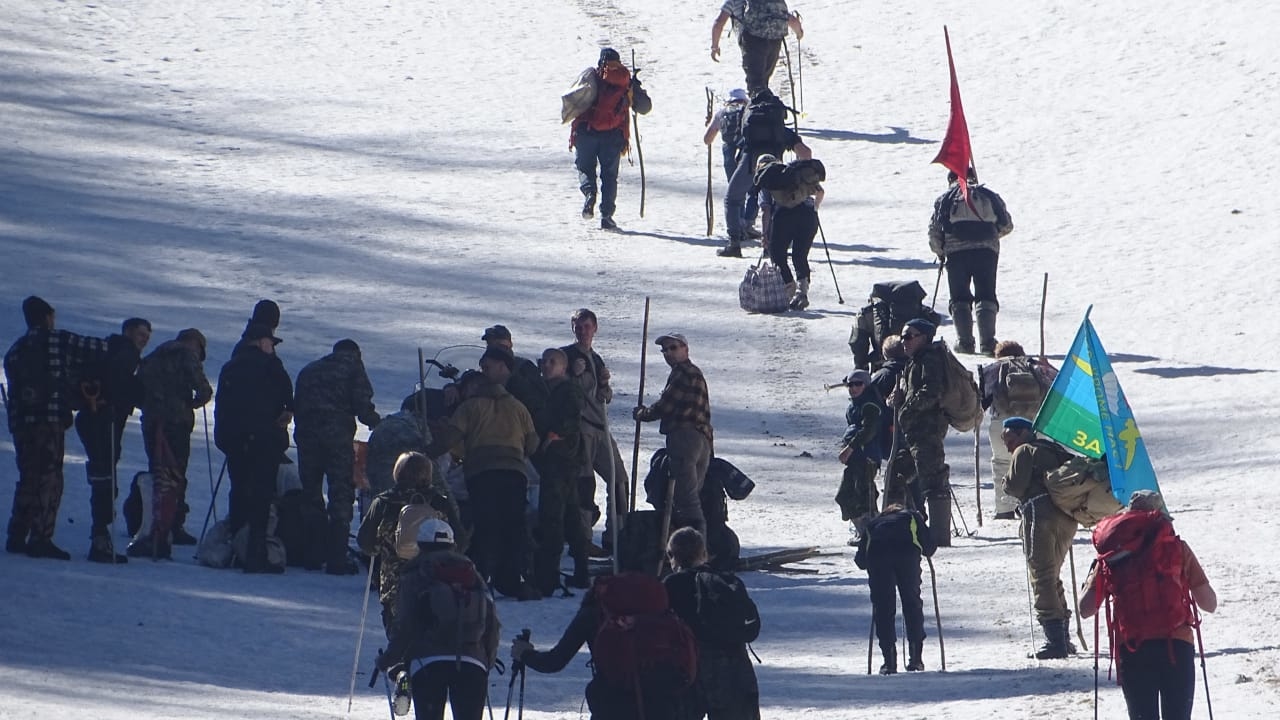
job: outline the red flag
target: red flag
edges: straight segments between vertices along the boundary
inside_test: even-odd
[[[932,163],[941,164],[956,174],[963,197],[969,203],[967,181],[968,169],[972,163],[972,154],[969,134],[961,100],[955,68],[947,29],[944,25],[944,36],[946,40],[947,55],[950,74],[950,118],[948,128],[938,153]]]

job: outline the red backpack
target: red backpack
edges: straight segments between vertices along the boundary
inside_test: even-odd
[[[690,629],[670,608],[666,589],[656,577],[641,573],[625,573],[598,579],[592,591],[598,602],[601,613],[601,623],[591,645],[592,663],[596,674],[615,687],[634,687],[639,694],[641,676],[655,669],[675,669],[684,687],[692,686],[697,666],[696,641]]]
[[[630,106],[631,72],[618,61],[610,61],[597,71],[597,93],[596,100],[589,109],[582,113],[572,125],[570,147],[575,144],[577,133],[584,128],[594,131],[605,131],[621,129],[624,137],[624,156],[629,148],[630,120],[629,116]]]
[[[1120,645],[1133,652],[1145,640],[1170,638],[1183,626],[1198,627],[1200,621],[1192,599],[1184,566],[1184,546],[1174,531],[1170,520],[1159,511],[1131,512],[1116,514],[1099,520],[1092,533],[1093,543],[1099,555],[1095,585],[1099,607],[1104,604],[1113,657]]]

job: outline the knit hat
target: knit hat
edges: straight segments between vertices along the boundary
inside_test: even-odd
[[[486,329],[483,334],[481,340],[485,341],[494,340],[499,340],[512,341],[512,336],[508,328],[499,324]]]
[[[279,306],[274,302],[267,299],[262,299],[256,304],[251,315],[250,322],[259,323],[263,323],[273,330],[279,327],[281,314]]]
[[[442,544],[454,544],[454,535],[451,527],[446,521],[436,518],[432,518],[422,522],[418,529],[416,540],[419,543]]]
[[[905,333],[907,328],[912,328],[924,335],[932,337],[936,331],[936,326],[922,318],[917,318],[906,322],[903,332]]]
[[[865,370],[857,369],[848,374],[843,381],[846,385],[856,383],[869,384],[871,380],[871,374]]]
[[[621,62],[620,54],[614,49],[610,47],[601,48],[598,65],[604,65],[606,62],[613,61]]]
[[[733,88],[728,95],[729,101],[734,102],[748,102],[749,98],[745,90],[738,88]]]
[[[332,351],[335,353],[344,352],[353,353],[358,355],[362,352],[359,346],[354,340],[348,338],[340,340],[334,344]]]
[[[49,314],[54,313],[54,308],[40,297],[32,295],[26,298],[22,304],[22,309],[25,321],[28,329],[33,329],[39,327],[44,327]]]
[[[1019,416],[1014,416],[1004,420],[1001,426],[1005,429],[1012,430],[1033,431],[1034,427],[1034,423],[1027,418]]]

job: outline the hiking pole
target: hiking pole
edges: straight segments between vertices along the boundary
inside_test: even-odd
[[[830,253],[826,238],[819,218],[817,219],[817,225],[833,278],[833,284],[837,293],[838,300],[838,304],[845,304],[839,288]],[[815,208],[815,216],[817,216],[817,212]]]
[[[612,546],[612,566],[615,574],[620,573],[619,552],[619,526],[621,519],[619,509],[621,500],[617,491],[617,465],[621,463],[620,454],[610,429],[607,410],[603,415],[605,437],[612,452],[608,462],[609,466],[607,499],[609,516],[607,526]]]
[[[980,529],[983,523],[983,517],[981,507],[980,452],[980,434],[981,422],[975,424],[974,432],[975,438],[974,449],[975,471],[975,494],[977,518],[976,523]],[[981,373],[981,366],[978,371]]]
[[[1069,545],[1068,552],[1069,560],[1071,568],[1071,580],[1073,600],[1073,607],[1077,609],[1077,613],[1074,613],[1078,639],[1080,640],[1083,649],[1087,651],[1089,649],[1083,633],[1082,622],[1078,610],[1079,604],[1073,545]]]
[[[713,163],[712,156],[712,147],[710,142],[707,142],[707,179],[705,203],[707,226],[706,235],[710,238],[714,229],[714,208],[712,178]],[[709,127],[712,121],[714,105],[714,93],[711,88],[705,87],[706,99],[706,114],[703,127]]]
[[[933,601],[935,613],[935,619],[937,627],[940,653],[940,663],[941,671],[946,672],[945,655],[945,647],[940,612],[937,589],[935,568],[931,557],[926,557],[930,573]]]
[[[935,282],[935,287],[930,306],[931,310],[935,308],[938,292],[940,288],[940,283],[942,275],[946,262],[945,255],[940,261],[937,278]]]
[[[220,488],[227,466],[225,456],[217,481],[213,488],[210,506],[205,518],[197,545],[197,558],[198,556],[198,549],[202,543],[208,528],[211,516],[213,515],[214,509],[213,497],[215,499]]]
[[[370,562],[364,590],[364,597],[356,645],[350,682],[348,705],[348,715],[351,711],[354,694],[355,681],[362,644],[372,583],[372,579],[375,563]],[[390,701],[390,689],[388,684],[389,703]]]
[[[873,657],[873,647],[875,635],[875,628],[874,605],[872,607],[872,620],[870,625],[867,650],[867,675],[872,675]]]
[[[118,473],[117,466],[119,458],[119,445],[116,441],[114,412],[109,419],[109,439],[112,455],[111,479],[112,487],[111,513],[108,525],[108,532],[109,546],[113,567],[117,562],[117,554],[114,550],[114,532],[115,508],[118,498]]]
[[[650,298],[646,295],[642,333],[642,342],[639,387],[636,404],[643,405],[646,375],[647,343],[649,322]],[[634,512],[636,505],[639,449],[642,425],[641,420],[636,420],[634,437],[629,500],[628,508],[629,512]]]
[[[518,710],[518,718],[522,717],[522,711],[524,691],[524,685],[523,678],[525,671],[525,667],[524,663],[518,660],[513,660],[511,668],[511,676],[509,680],[508,693],[504,715],[504,720],[509,720],[511,700],[518,675],[521,679],[520,706]],[[531,636],[531,632],[529,628],[523,628],[518,639],[528,642]]]
[[[791,101],[793,121],[793,131],[798,132],[798,114],[795,109],[797,105],[795,80],[792,71],[792,66],[791,55],[789,49],[789,45],[784,38],[781,44],[785,53],[786,62],[791,96]]]
[[[1093,702],[1094,720],[1098,720],[1099,680],[1099,651],[1100,617],[1101,613],[1095,611],[1094,618],[1094,639],[1095,643],[1094,650],[1094,693]]]
[[[803,93],[803,57],[801,45],[801,38],[797,35],[797,72],[799,96],[799,108],[800,112],[804,112],[803,104],[804,100]],[[797,20],[801,20],[801,16],[798,10],[791,12]]]
[[[953,504],[956,510],[956,514],[959,518],[964,529],[965,535],[967,537],[972,537],[976,531],[972,531],[970,530],[964,517],[962,509],[955,494],[956,493],[949,493],[953,501]],[[959,529],[953,528],[954,535],[959,538]]]
[[[893,410],[893,422],[890,454],[885,467],[885,479],[884,483],[885,491],[882,497],[881,512],[889,503],[891,485],[896,483],[897,478],[893,472],[899,449],[898,410],[895,406]],[[904,502],[906,492],[904,487]]]
[[[1046,362],[1045,345],[1045,310],[1047,298],[1047,288],[1049,275],[1046,271],[1043,276],[1042,295],[1040,310],[1039,322],[1040,338],[1040,358],[1042,362]]]
[[[207,405],[201,405],[205,439],[207,466],[209,479],[209,483],[211,490],[211,512],[216,521],[217,516],[216,509],[216,496],[213,491],[215,481],[212,470],[211,449]]]
[[[1199,620],[1199,611],[1194,608],[1197,622],[1194,625],[1200,657],[1201,674],[1205,690],[1205,697],[1209,720],[1213,720],[1213,712],[1207,675],[1207,671],[1202,637]]]
[[[636,148],[639,165],[641,181],[640,209],[639,214],[642,219],[644,216],[646,187],[645,172],[641,142],[641,137],[638,125],[638,115],[632,104],[632,113],[633,135],[635,139]],[[633,79],[638,76],[639,70],[635,68],[635,56],[634,47],[631,50],[631,62]]]

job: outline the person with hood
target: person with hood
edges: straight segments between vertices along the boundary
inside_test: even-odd
[[[538,438],[533,421],[526,408],[504,388],[514,367],[514,357],[503,348],[490,347],[482,354],[479,363],[483,381],[476,384],[473,394],[462,402],[435,435],[428,454],[436,456],[448,449],[461,458],[474,528],[470,551],[482,576],[489,579],[497,592],[523,600],[538,600],[542,595],[525,579],[528,539],[525,507],[527,494],[527,460],[537,448]]]
[[[289,446],[288,426],[292,420],[292,379],[274,354],[279,341],[266,324],[252,323],[245,333],[247,344],[221,368],[215,399],[215,444],[226,456],[230,490],[229,526],[233,534],[243,527],[248,526],[247,556],[241,559],[245,573],[283,572],[283,567],[269,565],[267,555],[267,530],[271,504],[276,492],[277,473],[281,460]]]
[[[845,413],[846,429],[841,441],[841,449],[838,457],[844,468],[841,482],[835,499],[841,510],[842,519],[853,524],[855,540],[861,537],[866,520],[865,516],[875,511],[878,494],[875,484],[875,476],[886,453],[892,421],[879,391],[871,384],[871,375],[864,370],[855,370],[843,379],[842,384],[847,390],[850,401]]]
[[[318,508],[325,508],[324,483],[328,482],[328,535],[325,572],[332,575],[356,574],[359,570],[347,550],[355,493],[353,478],[355,456],[353,443],[357,419],[372,430],[381,421],[372,399],[374,393],[362,360],[360,348],[354,340],[344,339],[335,343],[331,353],[307,365],[298,373],[295,391],[294,438],[297,446],[299,475],[306,503]]]
[[[482,720],[488,694],[488,676],[496,661],[501,629],[494,601],[483,579],[469,559],[456,551],[451,527],[441,519],[428,519],[418,527],[418,556],[404,564],[400,574],[397,619],[387,649],[377,657],[377,668],[393,674],[400,668],[411,675],[412,697],[416,720],[441,720],[447,702],[455,720]]]
[[[621,61],[619,53],[611,47],[601,49],[597,65],[584,71],[578,84],[594,83],[596,89],[595,98],[591,105],[573,119],[570,146],[576,151],[575,164],[579,177],[579,185],[584,198],[582,213],[584,219],[593,219],[598,195],[602,230],[617,230],[617,225],[613,218],[616,207],[617,177],[621,159],[630,150],[630,111],[645,115],[652,110],[652,102],[640,81]],[[597,183],[597,165],[600,173]]]
[[[867,571],[873,611],[874,627],[883,658],[879,674],[888,675],[897,673],[897,640],[895,630],[897,595],[901,601],[903,618],[908,644],[907,672],[923,671],[922,650],[925,637],[923,609],[921,594],[921,557],[931,557],[937,549],[923,516],[919,512],[895,503],[887,506],[883,513],[870,520],[859,542],[854,561],[858,567]]]
[[[170,545],[195,545],[196,539],[184,527],[189,508],[185,502],[191,435],[195,426],[194,408],[205,407],[214,394],[204,372],[203,363],[206,357],[206,339],[198,329],[188,328],[179,332],[175,339],[161,344],[143,362],[138,374],[142,389],[142,431],[152,483],[153,520],[149,537],[138,538],[128,549],[134,557],[162,556],[170,550]]]
[[[995,329],[999,304],[996,291],[1000,239],[1014,230],[1012,220],[1000,195],[978,183],[976,170],[969,168],[967,179],[967,197],[954,171],[947,174],[949,189],[936,200],[928,231],[930,249],[946,266],[950,296],[949,309],[957,335],[956,352],[973,353],[975,349],[974,330],[975,309],[979,336],[978,348],[983,355],[993,356],[996,344]]]
[[[141,353],[149,342],[152,330],[150,323],[143,318],[130,318],[122,324],[121,333],[107,336],[108,351],[102,363],[85,368],[73,393],[80,395],[80,406],[75,418],[75,427],[86,454],[86,474],[90,488],[91,544],[88,559],[93,562],[110,563],[127,562],[127,556],[116,554],[110,528],[114,519],[114,504],[118,493],[116,469],[121,453],[124,428],[136,405],[140,403],[141,388],[136,372],[140,362]]]
[[[21,305],[28,332],[16,340],[4,356],[4,371],[10,385],[6,405],[8,426],[13,438],[18,473],[11,515],[7,528],[6,553],[26,553],[29,557],[69,560],[71,555],[53,543],[64,485],[63,470],[66,429],[72,425],[71,381],[83,367],[102,361],[109,348],[105,340],[55,329],[56,313],[53,307],[39,296],[28,296]]]

